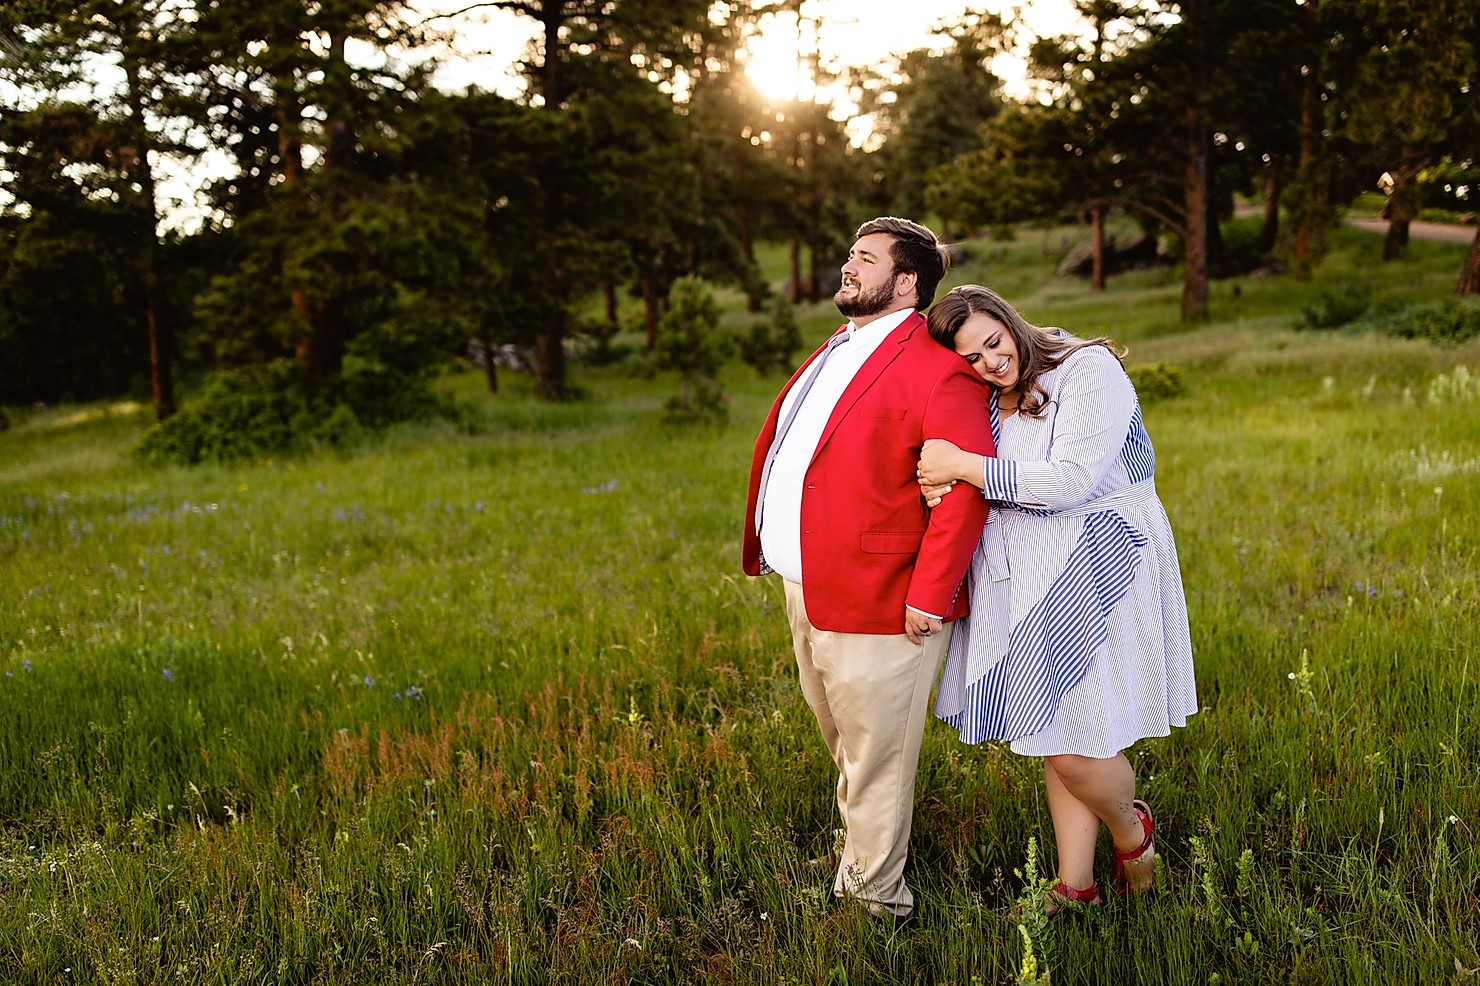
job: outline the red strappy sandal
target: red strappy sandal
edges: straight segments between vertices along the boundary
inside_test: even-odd
[[[1145,893],[1151,889],[1154,878],[1154,864],[1156,856],[1154,842],[1155,819],[1148,804],[1139,798],[1131,803],[1143,826],[1144,838],[1137,848],[1124,852],[1117,849],[1115,853],[1115,885],[1118,893],[1133,894]],[[1137,875],[1142,878],[1132,883],[1128,870],[1128,864],[1139,864],[1145,862],[1144,870],[1137,865]]]
[[[1061,880],[1048,892],[1044,910],[1050,918],[1066,907],[1101,907],[1104,902],[1097,883],[1092,883],[1088,888],[1080,889],[1072,888]]]

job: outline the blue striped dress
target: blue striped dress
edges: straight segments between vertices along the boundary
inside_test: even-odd
[[[984,494],[995,503],[971,565],[971,616],[957,622],[939,687],[935,714],[956,729],[964,742],[1008,740],[1014,753],[1037,756],[1064,754],[1109,758],[1143,737],[1167,735],[1197,710],[1188,619],[1172,530],[1153,483],[1155,459],[1135,392],[1117,358],[1101,345],[1078,350],[1039,378],[1049,398],[1041,419],[1020,414],[999,418],[993,398],[992,417],[999,455],[984,466]]]

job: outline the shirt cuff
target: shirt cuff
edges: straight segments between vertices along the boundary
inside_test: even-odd
[[[983,492],[986,499],[1013,502],[1017,502],[1017,463],[1012,460],[984,456],[983,475]]]
[[[930,618],[944,621],[944,617],[936,614],[929,613],[914,607],[907,605],[906,608],[910,611]]]

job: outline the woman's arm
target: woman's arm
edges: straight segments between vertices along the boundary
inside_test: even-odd
[[[961,449],[949,441],[931,438],[923,443],[917,471],[920,484],[926,490],[936,487],[946,487],[958,481],[969,482],[978,487],[982,487],[984,463],[987,457]]]

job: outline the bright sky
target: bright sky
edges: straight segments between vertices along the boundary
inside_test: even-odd
[[[976,3],[957,0],[802,0],[803,27],[800,42],[807,55],[817,46],[824,67],[879,66],[898,55],[923,47],[942,47],[932,30],[944,22],[955,19],[969,8],[986,9],[1005,14],[1018,7],[1027,28],[1038,36],[1072,33],[1082,24],[1074,9],[1073,0],[1029,0]],[[512,64],[521,57],[535,28],[534,22],[510,11],[476,11],[449,23],[458,29],[461,58],[449,62],[437,77],[441,86],[457,90],[471,85],[512,95],[521,89]],[[781,99],[797,95],[797,24],[793,14],[778,14],[764,21],[761,34],[752,41],[749,74],[763,92]],[[1022,63],[1005,60],[994,67],[1015,94],[1021,94]],[[451,0],[423,0],[422,10],[457,9]],[[821,18],[821,30],[815,37],[810,21]],[[800,95],[805,99],[811,95],[805,84]]]
[[[804,5],[800,43],[805,53],[818,49],[824,67],[882,66],[893,57],[921,48],[941,49],[945,43],[933,29],[957,18],[971,5],[960,0],[912,0],[906,5],[896,0],[812,0]],[[773,16],[749,47],[748,75],[763,92],[780,99],[809,98],[812,94],[806,78],[798,79],[796,60],[798,33],[794,15]],[[1079,21],[1071,0],[1029,0],[1020,12],[1029,32],[1039,36],[1072,32]],[[1023,62],[1007,59],[993,67],[1017,93],[1023,70]],[[1011,12],[1007,3],[987,4],[987,8],[999,13]],[[812,19],[821,18],[821,31],[814,33]]]

